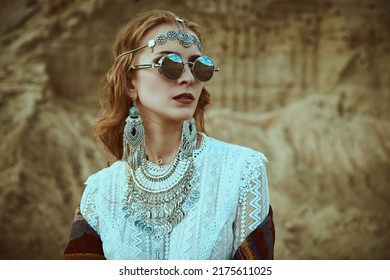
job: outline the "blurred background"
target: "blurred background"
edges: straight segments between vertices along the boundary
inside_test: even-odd
[[[86,177],[107,165],[107,158],[102,148],[91,140],[91,125],[98,112],[98,87],[100,78],[115,60],[110,51],[117,32],[138,13],[151,9],[168,9],[201,25],[205,36],[205,53],[215,60],[221,70],[207,86],[212,95],[213,107],[208,111],[206,126],[209,136],[261,150],[269,159],[268,170],[270,192],[277,228],[275,255],[276,259],[390,259],[390,253],[390,174],[390,2],[386,0],[185,0],[181,1],[123,0],[54,0],[0,0],[0,21],[0,259],[60,259],[68,240],[74,210],[79,203]]]

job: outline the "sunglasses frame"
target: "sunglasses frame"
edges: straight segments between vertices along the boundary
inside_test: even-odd
[[[210,79],[203,81],[199,79],[198,78],[194,71],[194,66],[197,60],[201,58],[206,58],[210,60],[213,64],[214,70],[213,68],[213,73],[219,71],[219,67],[215,67],[214,63],[209,57],[205,56],[200,56],[193,62],[187,61],[189,62],[184,62],[181,56],[175,53],[170,53],[163,56],[159,59],[158,63],[150,64],[137,64],[130,67],[130,69],[137,70],[142,69],[157,68],[162,76],[167,79],[171,81],[173,81],[179,79],[184,72],[185,68],[185,66],[187,63],[190,67],[191,72],[195,78],[199,80],[200,81],[205,82],[210,81],[213,75],[211,75]],[[162,68],[162,64],[164,59],[172,55],[174,55],[181,59],[181,63],[183,66],[182,73],[176,78],[172,79],[168,78],[163,72]]]

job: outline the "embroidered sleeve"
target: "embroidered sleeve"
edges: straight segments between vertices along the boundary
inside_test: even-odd
[[[94,230],[100,235],[99,224],[98,206],[99,204],[97,200],[99,195],[97,195],[98,189],[98,181],[96,175],[91,175],[85,183],[86,187],[83,193],[80,205],[80,211],[83,217]]]
[[[253,231],[264,221],[268,214],[269,208],[269,198],[268,183],[265,164],[268,162],[267,158],[261,153],[253,151],[245,158],[240,178],[240,190],[239,205],[236,218],[234,225],[234,231],[235,235],[234,244],[234,252],[238,247],[241,244],[249,234]]]

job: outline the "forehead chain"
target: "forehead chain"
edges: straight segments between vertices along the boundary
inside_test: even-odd
[[[151,50],[152,53],[156,44],[161,45],[165,44],[168,40],[173,41],[178,40],[182,46],[187,48],[193,45],[197,47],[201,53],[203,49],[201,44],[195,35],[188,33],[183,19],[177,17],[175,18],[179,28],[178,32],[174,30],[169,30],[165,33],[161,33],[156,35],[154,39],[149,40],[147,44],[138,48],[128,51],[122,53],[116,57],[115,61],[118,61],[122,56],[135,52],[148,46]]]

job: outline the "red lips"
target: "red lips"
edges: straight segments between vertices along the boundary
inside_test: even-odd
[[[195,99],[193,95],[190,93],[184,93],[177,95],[174,97],[172,98],[175,99],[189,99],[193,100]]]
[[[178,95],[177,95],[174,97],[173,98],[174,100],[182,104],[189,104],[193,103],[195,99],[193,95],[189,93],[183,93]]]

